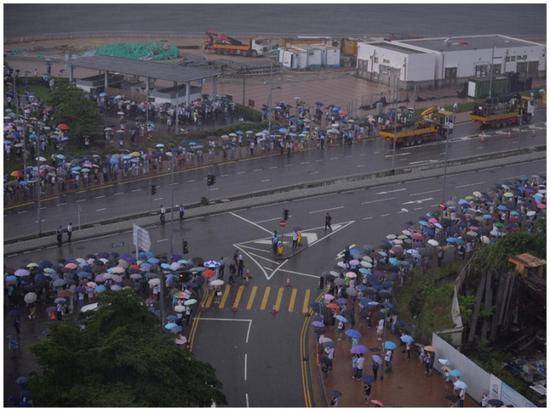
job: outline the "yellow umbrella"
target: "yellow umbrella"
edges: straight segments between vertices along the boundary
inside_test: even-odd
[[[130,156],[135,157],[140,157],[141,154],[139,152],[135,151],[135,152],[130,153]]]

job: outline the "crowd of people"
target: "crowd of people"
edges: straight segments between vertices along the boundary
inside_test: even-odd
[[[424,271],[454,259],[466,260],[479,247],[494,243],[507,234],[519,231],[535,232],[539,219],[546,218],[546,178],[539,176],[525,176],[498,186],[486,193],[477,191],[456,201],[448,201],[437,210],[426,213],[416,222],[408,222],[401,233],[387,235],[383,244],[377,248],[369,246],[347,248],[337,259],[335,268],[323,274],[319,285],[323,292],[321,302],[310,305],[314,313],[311,324],[318,338],[318,356],[321,369],[326,375],[332,371],[334,361],[348,361],[350,358],[335,358],[335,347],[344,338],[350,338],[352,347],[350,352],[352,366],[351,379],[362,382],[365,402],[369,402],[373,385],[387,373],[391,373],[394,354],[399,344],[409,360],[414,352],[425,368],[426,375],[432,375],[436,351],[426,340],[423,344],[415,343],[411,326],[400,319],[394,303],[394,290],[402,285],[412,275],[415,267]],[[449,385],[453,404],[457,406],[463,406],[468,384],[461,379],[460,364],[449,364],[447,360],[440,359],[442,376]],[[357,328],[372,330],[380,346],[368,359],[366,355],[371,350],[360,342],[364,337]],[[338,405],[342,395],[339,390],[329,397],[333,405]],[[335,340],[328,337],[328,333],[336,336]]]

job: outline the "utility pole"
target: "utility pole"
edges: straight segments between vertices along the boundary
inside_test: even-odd
[[[444,172],[442,185],[442,202],[446,202],[446,181],[448,162],[448,144],[449,136],[448,129],[445,124],[444,132],[445,134],[445,147]],[[454,117],[453,119],[453,125],[454,123]]]
[[[36,152],[37,156],[36,158],[37,172],[36,180],[37,188],[37,215],[39,236],[40,236],[42,231],[41,220],[40,210],[41,208],[41,190],[39,170],[39,164],[40,152],[39,150],[40,146],[39,141],[39,137],[37,136],[36,146],[37,148]]]
[[[246,79],[243,73],[242,78],[242,105],[245,106],[245,83]]]
[[[270,89],[268,99],[267,113],[268,119],[268,130],[270,136],[271,134],[271,109],[272,101],[273,81],[272,82],[273,74],[273,62],[271,54],[270,57]]]
[[[397,130],[397,110],[398,106],[396,86],[396,77],[393,71],[390,71],[391,77],[394,80],[391,82],[395,91],[392,94],[394,95],[394,107],[395,111],[394,124],[393,150],[392,161],[392,173],[395,173],[396,148],[396,144],[397,138],[396,139]]]
[[[491,100],[492,96],[492,92],[493,74],[493,66],[495,47],[493,43],[492,52],[490,66],[489,75],[490,73],[489,92],[489,97]]]

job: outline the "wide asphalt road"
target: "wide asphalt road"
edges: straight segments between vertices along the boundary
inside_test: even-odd
[[[336,254],[352,243],[377,245],[387,234],[401,231],[405,221],[414,220],[427,211],[437,206],[441,199],[442,177],[437,177],[326,196],[240,210],[204,218],[196,218],[166,226],[149,228],[154,252],[170,252],[171,238],[174,251],[178,253],[182,236],[189,241],[191,254],[209,258],[225,256],[228,261],[237,246],[244,256],[246,266],[255,275],[248,286],[235,285],[225,289],[220,305],[207,301],[199,319],[192,349],[200,359],[209,362],[215,367],[231,406],[305,406],[299,347],[304,308],[317,296],[318,275],[334,266]],[[547,162],[540,160],[447,176],[447,192],[456,199],[475,191],[486,191],[494,185],[522,175],[545,174]],[[76,241],[60,248],[53,246],[41,251],[6,256],[5,264],[15,267],[44,259],[76,257],[100,251],[132,252],[131,231],[89,240]],[[268,239],[272,230],[277,229],[283,207],[290,210],[290,227],[300,225],[310,246],[301,253],[285,262],[275,261],[271,255]],[[327,211],[332,215],[334,232],[327,236],[323,229],[324,216]],[[278,308],[278,315],[270,313],[274,305]],[[289,287],[285,287],[287,278],[291,280]]]
[[[268,188],[352,174],[372,172],[391,168],[394,161],[392,148],[379,138],[358,145],[330,148],[324,151],[317,150],[293,154],[290,158],[277,156],[267,158],[235,162],[216,167],[217,180],[215,186],[206,187],[206,177],[213,169],[207,168],[176,173],[173,181],[170,175],[151,179],[157,187],[157,194],[151,197],[148,180],[118,184],[112,187],[64,195],[57,199],[41,202],[42,231],[53,231],[61,224],[64,228],[70,220],[75,227],[78,223],[78,210],[80,210],[80,224],[95,223],[116,217],[148,211],[159,211],[161,203],[168,208],[172,202],[172,190],[175,205],[198,202],[202,196],[216,199]],[[448,159],[472,156],[485,153],[546,143],[545,111],[538,111],[531,125],[502,130],[488,131],[486,141],[479,140],[479,131],[471,122],[458,125],[448,145]],[[38,233],[37,204],[9,209],[4,212],[4,238],[8,240]],[[445,142],[436,142],[397,150],[394,167],[412,166],[442,161],[445,157]]]

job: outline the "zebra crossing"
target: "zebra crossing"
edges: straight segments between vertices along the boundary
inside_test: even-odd
[[[311,289],[299,290],[298,288],[286,287],[281,287],[242,285],[234,284],[232,285],[225,285],[221,291],[221,295],[216,295],[216,291],[210,289],[207,295],[202,302],[200,307],[204,310],[215,310],[248,311],[255,310],[271,312],[286,312],[306,315],[310,310],[310,304],[312,301],[312,294]]]

